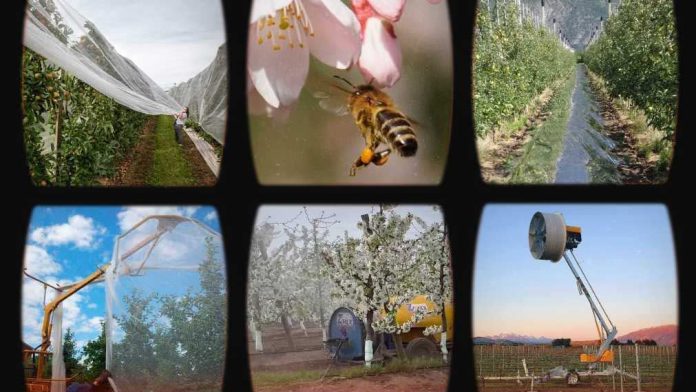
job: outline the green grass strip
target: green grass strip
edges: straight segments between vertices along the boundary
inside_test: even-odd
[[[569,78],[565,81],[554,95],[549,104],[548,109],[551,113],[541,126],[533,131],[531,140],[525,145],[523,155],[518,159],[508,163],[512,168],[510,183],[526,183],[531,184],[552,183],[555,177],[557,161],[564,147],[564,138],[570,113],[572,92],[576,82],[576,72],[574,68]]]
[[[179,146],[175,139],[173,126],[174,120],[172,116],[166,115],[159,115],[157,121],[155,140],[154,159],[152,169],[148,179],[149,185],[158,186],[188,186],[196,184],[191,169],[185,157],[181,146]]]
[[[343,379],[347,379],[382,374],[412,371],[420,369],[441,368],[447,366],[442,362],[442,358],[415,358],[403,360],[397,359],[392,360],[385,366],[375,363],[369,369],[362,365],[358,365],[346,367],[335,367],[329,371],[326,377],[329,378],[337,377]],[[283,371],[256,371],[252,372],[252,380],[255,387],[314,381],[320,380],[325,371],[324,369],[317,369],[313,370]]]

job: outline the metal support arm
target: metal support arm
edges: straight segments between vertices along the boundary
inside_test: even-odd
[[[595,361],[599,361],[604,353],[609,347],[613,339],[614,339],[618,332],[615,326],[609,321],[611,329],[605,320],[603,315],[599,310],[594,300],[587,289],[584,283],[570,259],[566,251],[562,254],[565,260],[575,277],[581,292],[585,295],[596,318],[598,319],[600,324],[606,335],[606,338],[601,343],[595,356]]]

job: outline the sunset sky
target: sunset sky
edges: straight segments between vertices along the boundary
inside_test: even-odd
[[[533,259],[529,251],[527,234],[530,221],[535,211],[563,213],[567,225],[582,226],[582,243],[574,252],[620,335],[642,328],[678,322],[675,254],[670,223],[666,208],[662,205],[556,204],[533,205],[529,204],[488,205],[483,211],[477,242],[473,296],[473,336],[488,336],[507,333],[555,338],[566,337],[576,340],[597,339],[596,330],[590,307],[585,297],[579,295],[572,273],[563,259],[557,263]]]

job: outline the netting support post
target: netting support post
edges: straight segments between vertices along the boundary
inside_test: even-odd
[[[622,357],[622,349],[620,344],[619,346],[619,358],[620,378],[620,391],[623,392],[624,392],[623,382],[624,380],[623,368]]]
[[[62,141],[62,108],[58,107],[56,111],[55,142],[56,161],[55,176],[54,180],[58,180],[60,173],[60,153]]]
[[[636,376],[637,388],[637,392],[641,392],[640,374],[639,367],[639,355],[638,350],[639,348],[638,344],[635,344],[636,365]]]

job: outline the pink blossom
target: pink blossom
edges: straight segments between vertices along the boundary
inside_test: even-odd
[[[339,0],[255,0],[252,5],[248,45],[248,74],[253,87],[271,107],[276,108],[289,106],[298,98],[306,80],[309,68],[309,53],[327,65],[340,69],[347,69],[357,60],[360,50],[359,23],[352,11]]]
[[[361,27],[360,36],[362,40],[361,54],[358,62],[360,70],[365,80],[380,87],[391,87],[399,80],[401,75],[402,55],[393,24],[399,20],[403,12],[407,0],[352,0],[352,5]],[[442,0],[427,0],[432,4],[438,3]]]
[[[374,84],[380,87],[391,87],[398,81],[401,75],[400,71],[402,63],[402,56],[399,44],[392,25],[388,20],[377,17],[369,17],[366,22],[364,31],[362,49],[359,61],[360,70],[365,80]]]

